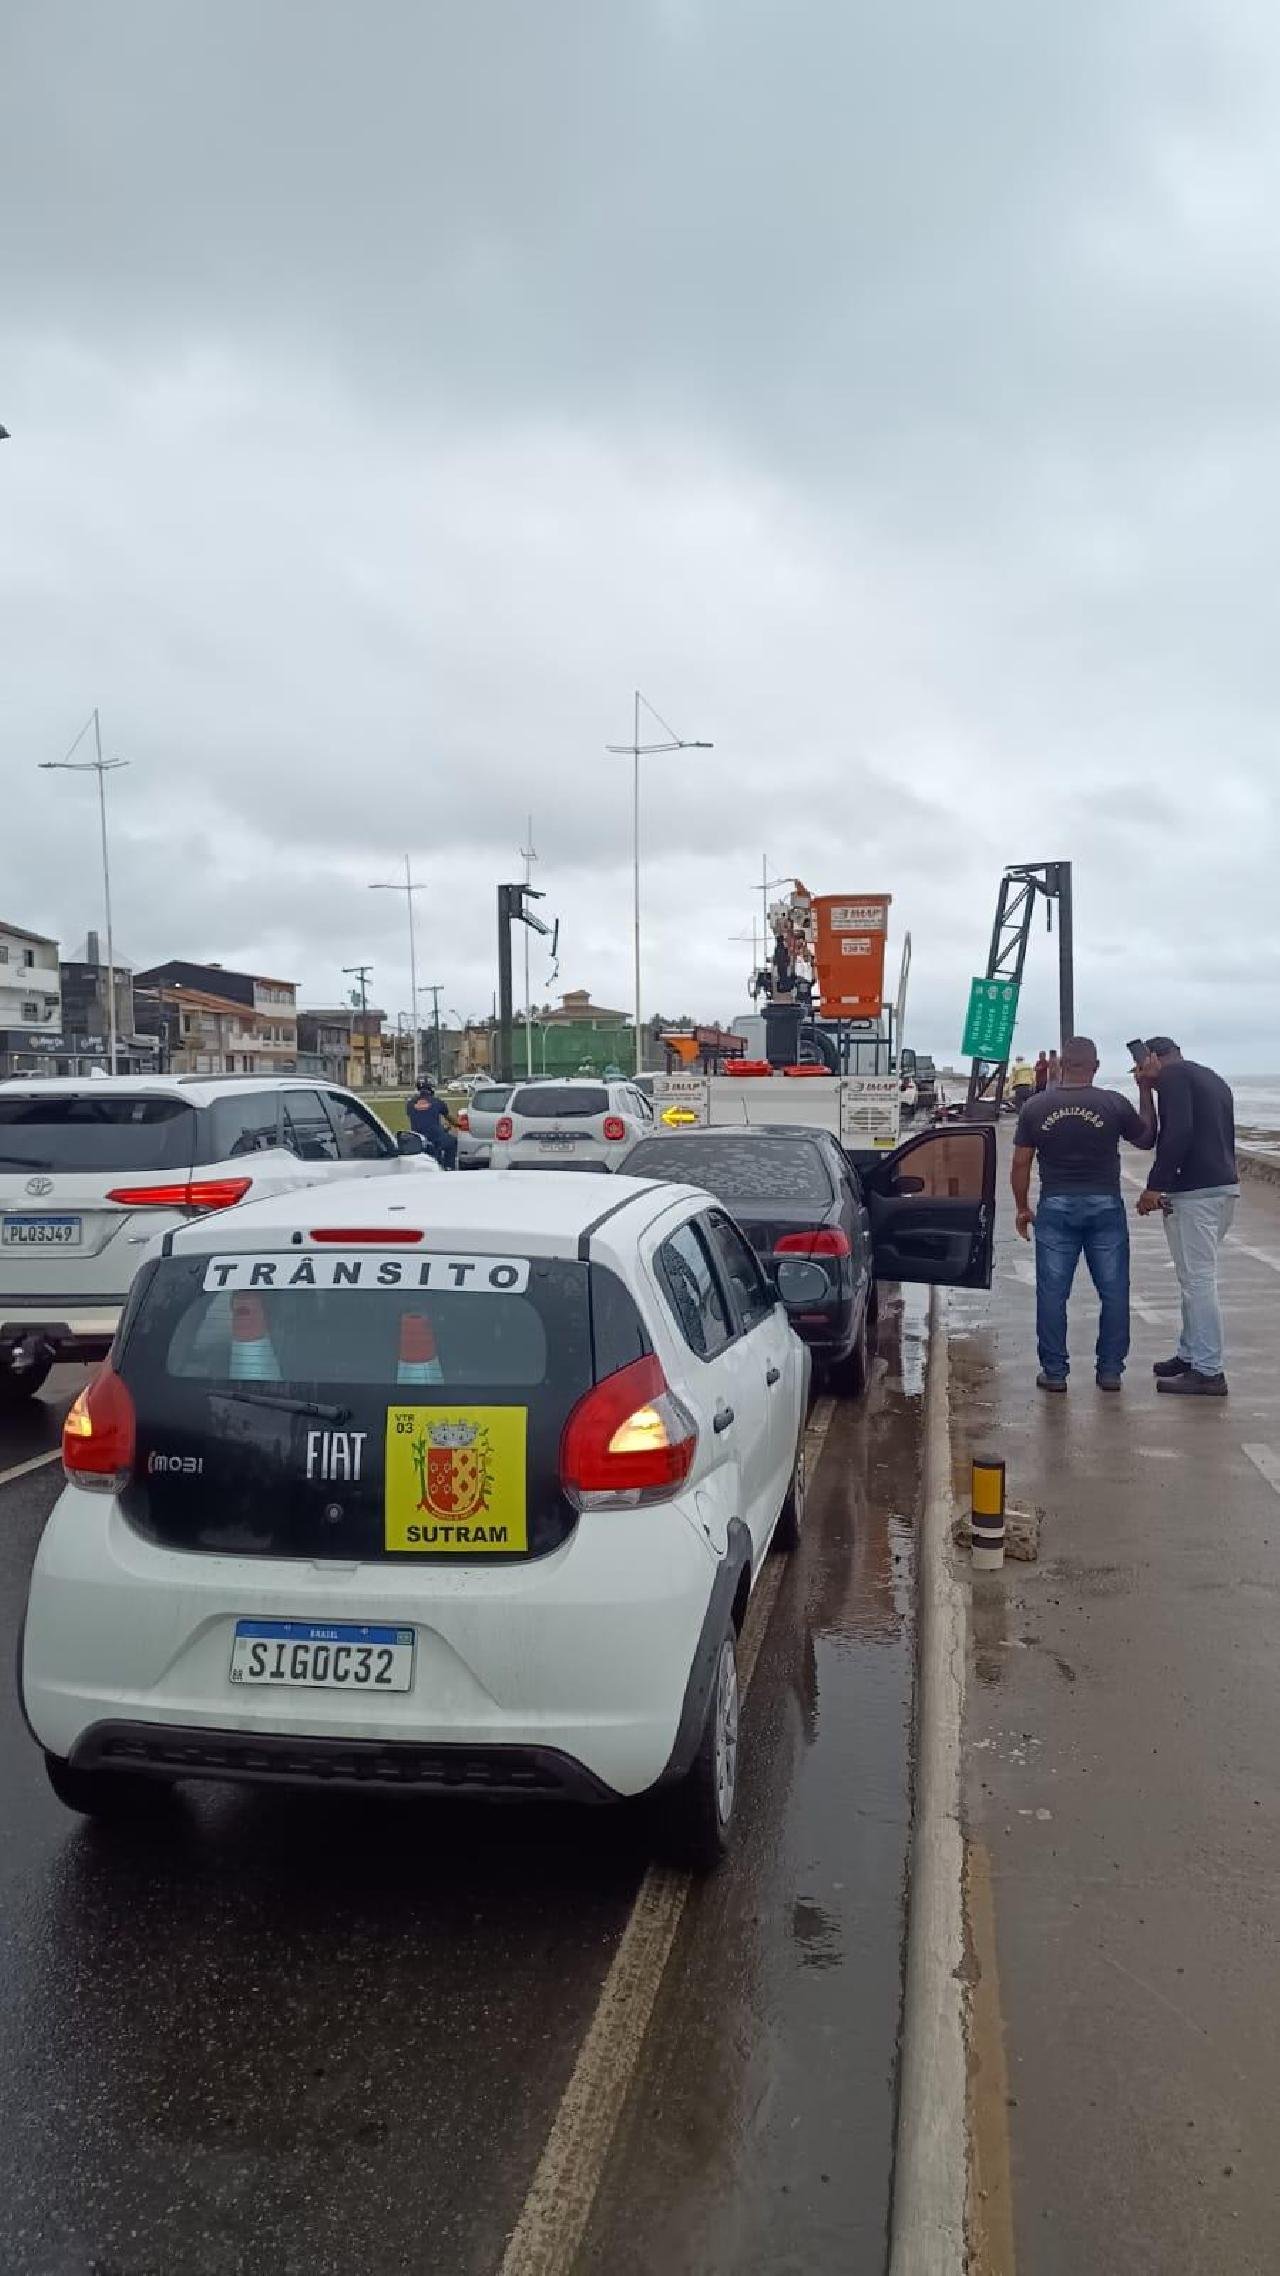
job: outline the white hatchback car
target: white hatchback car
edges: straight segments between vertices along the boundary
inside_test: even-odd
[[[12,1080],[0,1085],[0,1412],[37,1392],[55,1361],[99,1359],[108,1348],[135,1271],[156,1237],[198,1216],[269,1195],[368,1174],[438,1169],[416,1136],[393,1137],[367,1107],[350,1093],[306,1078],[226,1078],[182,1076]]]
[[[518,1086],[495,1125],[490,1164],[494,1169],[615,1170],[623,1165],[631,1148],[654,1129],[654,1107],[630,1081],[572,1077],[561,1081],[539,1081]]]
[[[30,1586],[20,1671],[25,1713],[59,1797],[90,1814],[153,1805],[156,1781],[198,1777],[435,1792],[512,1793],[611,1800],[663,1790],[673,1844],[690,1863],[712,1864],[726,1845],[735,1802],[738,1731],[736,1638],[770,1542],[793,1546],[802,1520],[809,1361],[740,1231],[707,1193],[666,1185],[581,1178],[443,1180],[428,1213],[384,1184],[274,1199],[176,1230],[139,1276],[109,1360],[69,1413],[63,1439],[67,1484],[42,1537]]]

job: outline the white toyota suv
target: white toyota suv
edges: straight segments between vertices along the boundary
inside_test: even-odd
[[[303,1078],[226,1078],[181,1076],[11,1080],[0,1085],[0,1412],[35,1393],[56,1361],[97,1359],[107,1351],[137,1266],[156,1237],[201,1215],[274,1193],[369,1173],[437,1169],[414,1135],[393,1138],[363,1103],[346,1091]]]
[[[504,1112],[496,1119],[490,1164],[494,1169],[615,1170],[624,1164],[630,1149],[654,1129],[654,1107],[630,1081],[571,1078],[560,1081],[541,1080],[516,1087]]]
[[[628,1179],[442,1178],[426,1212],[411,1186],[366,1183],[263,1201],[175,1229],[138,1276],[109,1359],[72,1408],[63,1433],[67,1484],[38,1549],[25,1622],[21,1683],[26,1716],[61,1800],[91,1814],[155,1809],[158,1782],[187,1778],[615,1800],[660,1789],[674,1821],[668,1832],[688,1862],[714,1863],[733,1818],[738,1747],[736,1637],[770,1541],[793,1546],[802,1519],[809,1360],[742,1233],[706,1192]]]

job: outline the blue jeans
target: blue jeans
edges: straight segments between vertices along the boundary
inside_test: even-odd
[[[1217,1285],[1218,1251],[1231,1225],[1239,1188],[1219,1187],[1172,1194],[1165,1218],[1166,1233],[1180,1288],[1182,1317],[1178,1355],[1199,1374],[1216,1375],[1223,1371],[1223,1332]]]
[[[1129,1232],[1123,1201],[1117,1193],[1058,1193],[1040,1199],[1035,1218],[1038,1364],[1045,1375],[1063,1381],[1069,1372],[1067,1340],[1067,1305],[1078,1261],[1082,1251],[1101,1304],[1096,1360],[1097,1374],[1116,1378],[1122,1374],[1130,1343],[1129,1292]]]

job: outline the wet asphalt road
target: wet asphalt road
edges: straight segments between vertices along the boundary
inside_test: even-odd
[[[627,1814],[279,1795],[189,1785],[153,1824],[127,1832],[86,1827],[55,1803],[6,1685],[0,1751],[0,2266],[17,2276],[311,2276],[357,2269],[495,2275],[648,1858],[641,1826]],[[910,1524],[919,1483],[922,1305],[886,1310],[876,1382],[863,1408],[838,1413],[817,1477],[805,1542],[788,1572],[765,1639],[746,1712],[742,1842],[731,1866],[691,1896],[577,2262],[577,2270],[803,2271],[883,2267],[888,2219],[909,1801],[912,1634]],[[11,1664],[29,1564],[61,1477],[56,1464],[0,1485],[0,1649]],[[0,1472],[54,1445],[71,1375],[52,1382],[34,1414],[0,1430]]]

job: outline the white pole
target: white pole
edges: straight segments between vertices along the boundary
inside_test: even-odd
[[[418,992],[416,978],[416,947],[414,913],[414,888],[411,876],[410,856],[406,853],[404,858],[406,882],[405,886],[408,909],[412,1012],[412,1075],[416,1087],[420,1077],[420,1050],[418,1012]]]
[[[532,1081],[532,1017],[530,999],[530,929],[527,924],[522,927],[524,939],[524,975],[526,1054],[526,1077]],[[526,845],[524,851],[524,870],[526,887],[530,886],[533,855],[532,838],[532,815],[527,818]]]
[[[107,954],[107,994],[109,1071],[113,1076],[117,1073],[118,1049],[113,932],[105,790],[105,771],[102,759],[99,714],[96,706],[93,713],[99,795],[105,907]]]
[[[634,700],[634,715],[633,846],[634,926],[634,1007],[635,1029],[635,1071],[638,1076],[643,1070],[641,1024],[640,870],[640,711],[641,697],[637,689]]]

